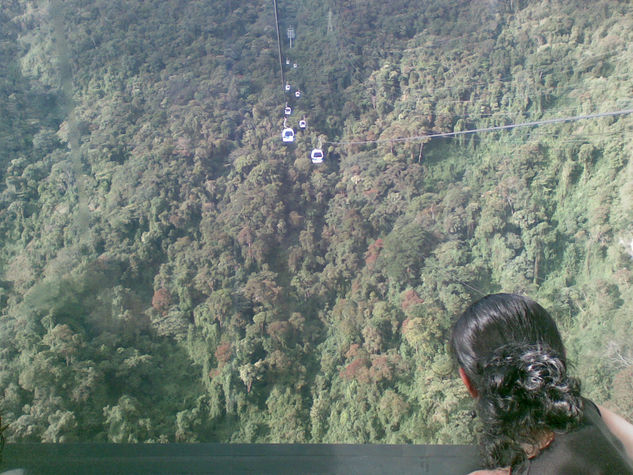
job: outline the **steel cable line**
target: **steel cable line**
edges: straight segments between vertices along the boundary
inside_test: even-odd
[[[423,93],[430,89],[431,92],[429,98],[436,96],[440,91],[448,91],[456,89],[462,89],[466,87],[481,86],[508,85],[526,85],[529,87],[535,87],[536,79],[530,75],[535,72],[542,73],[548,73],[550,70],[540,69],[535,71],[527,71],[525,78],[518,78],[516,74],[507,75],[497,78],[493,81],[475,81],[464,84],[460,84],[444,85],[435,87],[432,85],[429,87],[420,88],[419,91]],[[585,85],[587,81],[582,78],[572,82],[568,81],[564,83],[564,86],[549,87],[541,85],[537,85],[537,87],[542,87],[544,92],[548,92],[548,89],[557,91],[562,87],[561,93],[574,92],[579,85]],[[630,78],[625,75],[610,75],[609,80],[627,80]],[[482,89],[479,93],[484,93],[489,92],[489,87],[486,89]],[[469,100],[460,100],[459,102],[472,102]],[[413,87],[406,86],[410,89]]]
[[[279,23],[277,1],[273,0],[276,30],[278,43],[278,54],[280,70],[281,78],[281,86],[283,92],[285,85],[285,76],[283,66],[281,39]]]
[[[505,112],[498,110],[500,111],[465,113],[460,114],[454,113],[449,113],[453,119],[471,119],[471,121],[489,119],[506,119],[514,121],[518,119],[511,117],[520,115],[529,115],[518,111],[511,113]],[[577,111],[579,107],[568,107],[559,109],[559,112],[564,113],[572,113]],[[446,111],[440,110],[439,112],[437,106],[433,111],[434,115],[442,114],[446,114]],[[632,104],[623,104],[619,107],[625,106],[628,107]],[[468,101],[462,101],[461,103],[470,102]],[[473,107],[478,104],[472,103]]]
[[[609,117],[629,114],[633,113],[633,109],[625,109],[623,110],[613,111],[568,117],[556,118],[497,126],[459,131],[429,134],[407,137],[388,139],[337,141],[327,141],[323,143],[334,145],[357,145],[377,143],[403,143],[419,141],[432,138],[449,137],[495,131],[505,130],[524,127],[531,127],[549,124],[560,123],[583,120],[604,117]]]

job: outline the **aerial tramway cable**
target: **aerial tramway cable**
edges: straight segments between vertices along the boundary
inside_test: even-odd
[[[285,94],[291,91],[291,85],[286,80],[284,72],[284,63],[282,49],[277,0],[273,0],[278,47],[278,52],[282,90]],[[284,127],[281,134],[282,142],[289,144],[294,142],[295,138],[294,128],[287,126],[286,118],[292,114],[292,108],[287,101],[284,110]],[[318,164],[323,162],[324,153],[319,144],[319,148],[312,150],[311,159],[313,163]],[[289,47],[292,47],[292,41],[295,37],[295,31],[293,27],[288,28],[288,37],[291,42]],[[302,131],[306,129],[307,124],[305,117],[299,121],[299,127]],[[302,94],[298,88],[294,94],[295,98],[299,99]],[[293,68],[297,68],[297,63],[293,63]],[[286,57],[286,64],[289,64],[289,59]]]
[[[420,141],[433,138],[450,137],[496,131],[507,130],[515,128],[532,127],[549,124],[560,123],[583,120],[604,117],[610,117],[629,114],[633,113],[633,109],[624,109],[615,111],[541,120],[521,123],[515,123],[506,125],[439,133],[427,134],[389,139],[360,140],[338,141],[325,141],[324,144],[337,145],[358,145],[378,143],[403,143]],[[278,52],[282,91],[286,92],[290,89],[290,85],[286,82],[283,64],[283,59],[277,0],[273,0],[278,47]],[[289,108],[287,104],[284,110],[285,116],[289,115]],[[300,91],[295,91],[296,98],[300,97]],[[288,37],[290,38],[290,28]],[[288,58],[285,63],[289,63]],[[296,67],[295,63],[292,67]],[[315,149],[314,152],[319,150]]]
[[[459,131],[429,134],[414,136],[389,139],[338,141],[327,141],[323,143],[334,145],[357,145],[377,143],[399,143],[414,142],[432,138],[451,137],[462,135],[504,130],[525,127],[530,127],[548,124],[569,122],[604,117],[609,117],[629,114],[633,113],[633,109],[626,109],[622,110],[583,115],[550,119],[512,124]]]
[[[281,39],[279,23],[278,14],[277,1],[273,0],[274,6],[275,21],[276,25],[276,29],[278,44],[278,52],[281,80],[282,90],[285,90],[285,86],[286,84],[284,71],[283,66]]]

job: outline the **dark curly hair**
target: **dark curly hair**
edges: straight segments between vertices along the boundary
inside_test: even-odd
[[[579,381],[568,376],[564,346],[556,325],[552,318],[539,304],[528,298],[511,294],[496,294],[487,296],[471,305],[461,316],[453,327],[451,346],[453,353],[477,392],[477,412],[484,425],[480,438],[483,461],[488,468],[511,466],[514,471],[521,471],[527,459],[526,447],[537,447],[542,437],[552,431],[569,431],[581,424],[583,407]]]

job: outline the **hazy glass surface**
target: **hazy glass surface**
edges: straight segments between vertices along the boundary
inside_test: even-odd
[[[0,3],[0,407],[8,441],[61,442],[249,442],[470,443],[473,439],[472,404],[456,375],[445,344],[453,318],[473,299],[494,291],[521,292],[541,302],[557,318],[586,396],[633,419],[633,179],[631,113],[633,9],[627,2],[394,0],[278,0],[278,26],[272,1],[192,0],[9,0]],[[293,128],[294,141],[283,143],[282,129]],[[323,150],[323,163],[312,163],[312,150]]]

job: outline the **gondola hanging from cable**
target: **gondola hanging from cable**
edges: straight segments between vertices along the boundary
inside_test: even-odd
[[[284,128],[282,132],[282,141],[285,143],[289,143],[294,142],[294,136],[295,138],[294,130],[291,128]]]
[[[291,90],[291,85],[288,83],[286,83],[285,87],[285,91],[288,92],[292,91]]]
[[[312,150],[311,155],[311,160],[313,164],[319,164],[323,162],[324,156],[323,150],[320,148],[316,148]]]
[[[290,106],[286,106],[284,110],[284,114],[287,116],[291,115],[292,113],[292,108]]]
[[[305,119],[301,119],[299,122],[299,128],[303,130],[304,129],[307,127],[307,123]]]
[[[302,91],[299,90],[295,91],[295,96],[296,98],[300,98],[301,96],[301,92]]]
[[[319,164],[323,162],[324,156],[324,152],[323,152],[321,139],[319,139],[318,146],[312,150],[310,157],[313,164]]]

